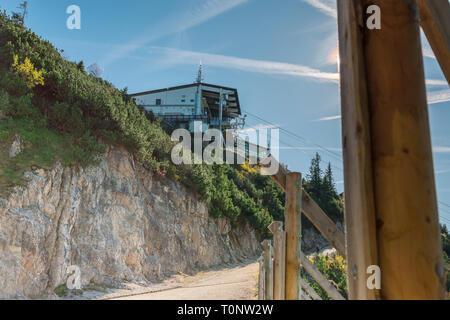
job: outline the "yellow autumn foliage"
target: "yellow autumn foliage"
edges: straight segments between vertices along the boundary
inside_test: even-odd
[[[251,165],[247,160],[245,163],[241,165],[241,167],[245,173],[246,172],[252,174],[252,173],[254,174],[258,173],[258,171],[256,167],[257,166]]]
[[[20,76],[20,77],[26,81],[27,85],[30,89],[38,85],[44,85],[44,78],[42,72],[37,70],[29,58],[25,58],[24,63],[19,63],[18,55],[14,55],[14,59],[12,67],[13,72]]]

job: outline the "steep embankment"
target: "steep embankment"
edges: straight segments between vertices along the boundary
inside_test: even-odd
[[[125,150],[110,147],[99,165],[86,168],[74,167],[64,167],[58,164],[50,171],[39,170],[25,173],[30,180],[26,187],[17,187],[7,199],[0,199],[0,298],[11,297],[41,297],[52,292],[56,286],[65,283],[67,267],[75,265],[80,267],[82,284],[96,283],[115,286],[124,281],[142,282],[159,279],[177,272],[187,273],[234,261],[259,254],[260,248],[254,231],[248,225],[232,228],[225,218],[214,219],[209,216],[207,205],[181,184],[168,180],[158,181],[152,173],[144,168]]]

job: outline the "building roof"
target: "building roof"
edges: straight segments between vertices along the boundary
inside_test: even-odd
[[[193,83],[191,84],[183,85],[166,88],[148,91],[141,92],[132,94],[129,95],[132,97],[136,97],[151,94],[159,93],[164,92],[173,91],[186,88],[195,87],[201,85],[203,86],[226,90],[233,91],[236,97],[236,101],[239,112],[237,113],[241,115],[241,111],[237,89],[223,86],[216,85],[205,83]]]

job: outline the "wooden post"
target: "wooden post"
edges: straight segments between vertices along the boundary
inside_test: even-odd
[[[261,256],[258,260],[259,269],[258,278],[258,300],[265,300],[264,294],[265,290],[264,288],[265,280],[264,258],[264,256]]]
[[[441,299],[445,298],[444,283],[444,272],[440,242],[433,164],[420,37],[417,0],[338,0],[338,9],[341,67],[341,86],[346,205],[347,251],[350,299],[377,298],[377,290],[369,290],[366,285],[366,267],[371,264],[381,266],[381,299]],[[366,25],[364,10],[368,4],[378,6],[381,10],[381,30],[369,30]]]
[[[285,220],[286,242],[286,264],[285,287],[285,300],[299,300],[301,291],[300,280],[300,269],[299,265],[301,249],[301,228],[302,186],[302,181],[301,174],[297,172],[289,172],[286,178],[286,191]]]
[[[274,276],[273,289],[273,294],[274,300],[284,300],[285,298],[285,239],[285,233],[283,230],[283,223],[278,221],[274,221],[268,228],[273,233],[274,245],[274,251],[273,258],[274,256],[273,271]]]
[[[363,54],[363,43],[361,29],[364,25],[362,4],[361,0],[352,1],[344,0],[338,0],[338,15],[341,85],[341,102],[345,197],[346,246],[347,274],[349,299],[355,299],[368,300],[377,298],[377,291],[367,289],[366,271],[368,266],[378,264],[376,242],[375,214],[373,193],[372,162],[367,87]]]
[[[450,84],[450,5],[448,0],[419,0],[420,18],[420,22],[425,34],[447,80]]]
[[[264,288],[265,290],[264,295],[264,299],[267,300],[273,300],[273,261],[272,257],[273,253],[273,249],[270,240],[264,240],[261,244],[264,250],[264,271],[265,269],[264,278]]]

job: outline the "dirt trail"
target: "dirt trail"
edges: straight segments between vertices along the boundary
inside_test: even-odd
[[[96,298],[98,299],[119,300],[253,300],[257,299],[257,288],[258,264],[254,262],[247,262],[249,263],[209,271],[201,272],[193,276],[179,275],[160,284],[151,287],[131,286],[128,289],[120,290]]]

